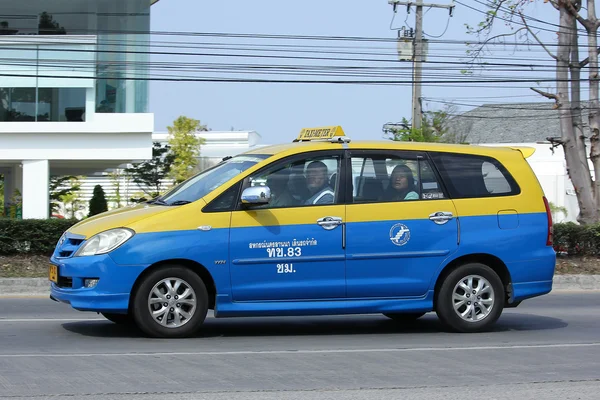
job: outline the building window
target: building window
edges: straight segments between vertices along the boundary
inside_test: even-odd
[[[0,122],[81,122],[85,121],[86,92],[86,88],[0,88]]]
[[[86,89],[80,88],[39,88],[38,111],[38,121],[67,122],[81,122],[85,121]]]
[[[29,122],[32,121],[36,121],[36,88],[0,88],[0,121],[4,122],[23,121]]]

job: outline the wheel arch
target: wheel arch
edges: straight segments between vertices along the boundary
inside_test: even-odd
[[[438,275],[434,287],[434,308],[436,307],[438,294],[441,286],[445,278],[454,270],[462,265],[470,263],[478,263],[483,264],[491,268],[498,275],[502,282],[504,288],[505,298],[505,304],[511,304],[513,301],[512,279],[509,271],[505,263],[499,258],[493,255],[486,253],[476,253],[472,254],[464,255],[453,260],[444,267]]]
[[[195,261],[187,259],[176,258],[172,259],[162,260],[151,265],[142,272],[136,279],[132,288],[129,303],[129,307],[131,307],[132,303],[131,299],[135,298],[136,292],[144,278],[151,273],[168,265],[178,265],[189,269],[198,275],[204,283],[207,289],[209,302],[208,307],[210,309],[214,309],[216,298],[216,286],[213,278],[209,271],[201,264]]]

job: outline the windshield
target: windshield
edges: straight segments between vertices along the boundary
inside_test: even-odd
[[[150,202],[154,203],[169,205],[179,205],[193,202],[205,196],[232,178],[270,156],[268,155],[241,155],[226,160],[211,168],[206,170],[183,182],[164,195]]]

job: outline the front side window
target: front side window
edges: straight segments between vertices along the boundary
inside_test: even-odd
[[[436,176],[430,164],[426,159],[386,154],[370,154],[363,156],[356,156],[351,158],[352,178],[352,193],[353,203],[392,202],[437,199],[445,198]]]
[[[303,159],[288,163],[280,164],[251,176],[246,181],[244,187],[263,186],[268,186],[271,192],[271,199],[269,204],[252,208],[277,208],[335,204],[339,203],[339,184],[341,161],[339,156],[331,155]]]
[[[177,186],[164,195],[154,201],[159,204],[174,205],[186,204],[195,201],[205,196],[239,174],[252,167],[270,156],[266,155],[240,155],[227,160],[210,169],[204,171],[198,174]]]
[[[465,154],[439,153],[432,153],[431,155],[448,189],[449,194],[453,198],[472,198],[502,196],[520,194],[520,189],[515,180],[500,162],[490,157]]]

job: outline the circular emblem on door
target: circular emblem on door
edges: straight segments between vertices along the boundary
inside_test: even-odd
[[[389,234],[390,239],[394,245],[401,246],[405,245],[409,241],[410,237],[410,231],[408,227],[402,223],[398,223],[391,227]]]

